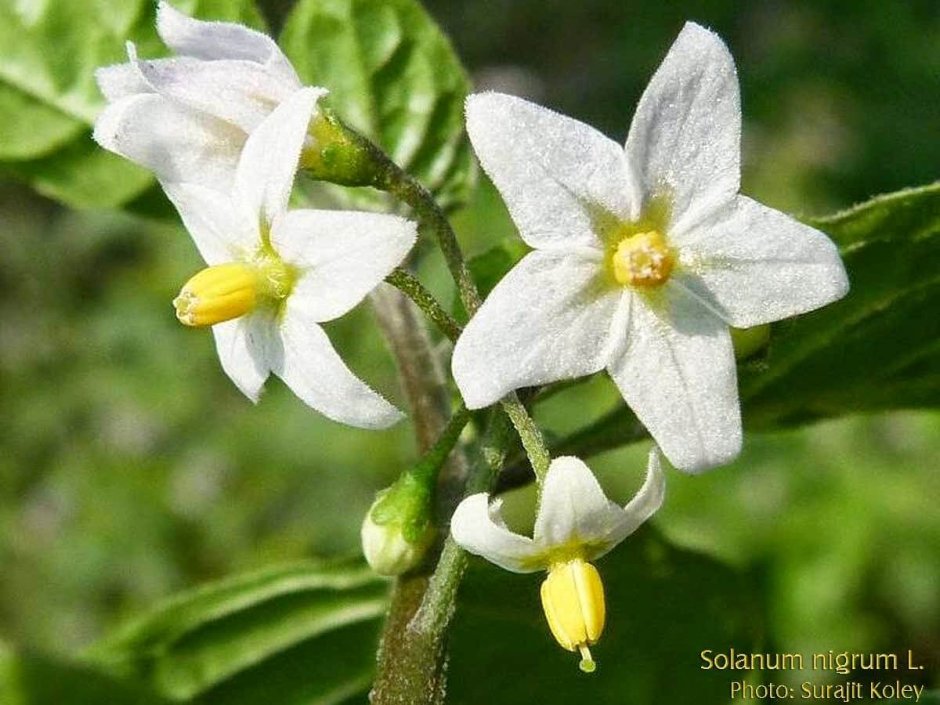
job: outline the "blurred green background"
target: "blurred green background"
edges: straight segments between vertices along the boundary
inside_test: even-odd
[[[184,329],[173,316],[170,300],[201,262],[181,228],[110,213],[68,211],[10,182],[0,183],[0,397],[0,640],[49,652],[70,653],[159,598],[200,582],[284,559],[356,552],[359,522],[375,491],[390,482],[415,453],[408,423],[382,434],[341,427],[310,412],[275,380],[257,408],[240,395],[219,368],[209,332]],[[805,215],[843,208],[874,194],[933,181],[940,163],[940,11],[936,2],[730,2],[535,1],[436,0],[425,4],[452,37],[479,87],[525,95],[596,126],[620,141],[625,137],[634,104],[686,18],[711,26],[727,41],[739,66],[745,119],[743,191],[774,207]],[[827,422],[807,429],[750,438],[736,464],[695,479],[671,472],[669,501],[654,523],[673,541],[720,557],[757,575],[768,596],[771,645],[783,651],[914,651],[929,665],[923,681],[936,685],[940,664],[940,414],[908,412]],[[355,371],[400,403],[392,364],[366,305],[329,330]],[[561,433],[610,408],[617,398],[608,380],[597,379],[558,395],[538,411],[548,429]],[[469,251],[478,252],[514,231],[492,188],[483,183],[471,205],[455,221]],[[644,447],[608,453],[594,461],[614,495],[626,498],[639,481]],[[290,2],[261,3],[276,28]],[[427,272],[440,295],[450,296],[433,260]],[[520,516],[525,496],[512,499]]]

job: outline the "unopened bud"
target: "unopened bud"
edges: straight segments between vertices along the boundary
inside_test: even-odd
[[[361,530],[362,549],[368,563],[376,573],[386,576],[395,576],[403,574],[419,565],[436,535],[430,519],[430,492],[418,481],[406,474],[386,490],[380,493],[365,517]]]

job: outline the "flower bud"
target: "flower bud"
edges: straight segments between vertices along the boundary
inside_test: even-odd
[[[346,186],[374,186],[379,170],[375,153],[368,141],[344,125],[329,111],[321,111],[311,122],[308,132],[309,136],[300,158],[300,166],[313,178]]]
[[[400,575],[418,566],[436,535],[430,520],[430,494],[426,487],[410,475],[405,474],[390,487],[379,494],[363,521],[361,532],[362,549],[368,563],[376,573],[385,576],[395,576]]]

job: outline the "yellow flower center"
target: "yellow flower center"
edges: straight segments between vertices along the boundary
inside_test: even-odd
[[[177,317],[184,325],[198,327],[209,326],[245,315],[253,310],[263,301],[276,301],[286,298],[293,286],[294,274],[291,268],[275,256],[262,255],[252,262],[235,262],[207,267],[196,274],[184,285],[179,294],[173,301]]]
[[[542,604],[551,632],[562,647],[570,651],[579,651],[581,655],[580,667],[583,672],[593,672],[596,666],[588,647],[599,639],[604,628],[606,613],[603,585],[599,573],[593,565],[579,558],[552,565],[541,587]]]
[[[667,281],[675,264],[675,256],[662,234],[657,230],[650,230],[627,236],[620,240],[612,256],[612,267],[614,277],[619,284],[643,288],[652,288],[660,286]]]

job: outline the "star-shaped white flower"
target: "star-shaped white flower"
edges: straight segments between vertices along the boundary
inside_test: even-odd
[[[335,421],[366,428],[384,428],[400,418],[400,413],[347,369],[319,324],[337,318],[353,308],[406,256],[416,239],[416,224],[396,216],[358,212],[286,209],[309,121],[323,90],[310,88],[298,90],[271,113],[248,137],[236,169],[231,193],[223,193],[198,183],[175,182],[164,186],[208,266],[191,279],[174,302],[180,320],[189,325],[211,325],[223,369],[245,395],[256,401],[270,372],[283,379],[301,400]]]
[[[492,501],[486,493],[470,495],[461,502],[451,519],[451,532],[456,542],[465,549],[511,571],[522,573],[546,570],[548,575],[542,587],[542,600],[549,626],[559,643],[569,651],[581,650],[583,670],[593,670],[593,662],[587,647],[597,641],[604,627],[605,611],[603,587],[596,569],[589,562],[604,555],[631,534],[661,507],[666,487],[658,451],[655,447],[650,451],[645,483],[624,508],[609,500],[586,464],[576,457],[559,457],[552,461],[544,481],[532,538],[511,532],[502,520],[500,499]]]
[[[164,43],[179,56],[167,59],[139,60],[132,44],[128,44],[129,63],[100,68],[95,77],[109,104],[96,120],[94,138],[105,148],[154,171],[161,183],[180,181],[197,182],[226,192],[231,186],[235,168],[247,137],[275,107],[302,86],[293,68],[271,37],[234,23],[199,21],[184,15],[165,2],[158,3],[157,30]]]
[[[626,401],[674,465],[692,472],[730,461],[741,449],[741,423],[730,327],[750,327],[813,310],[845,295],[849,285],[835,245],[822,233],[739,194],[741,117],[735,67],[726,46],[711,32],[691,22],[685,26],[640,100],[624,149],[589,126],[517,98],[494,93],[469,96],[466,107],[469,136],[482,165],[502,195],[525,243],[534,248],[495,288],[464,331],[453,352],[453,374],[469,408],[489,405],[511,390],[608,370]]]

